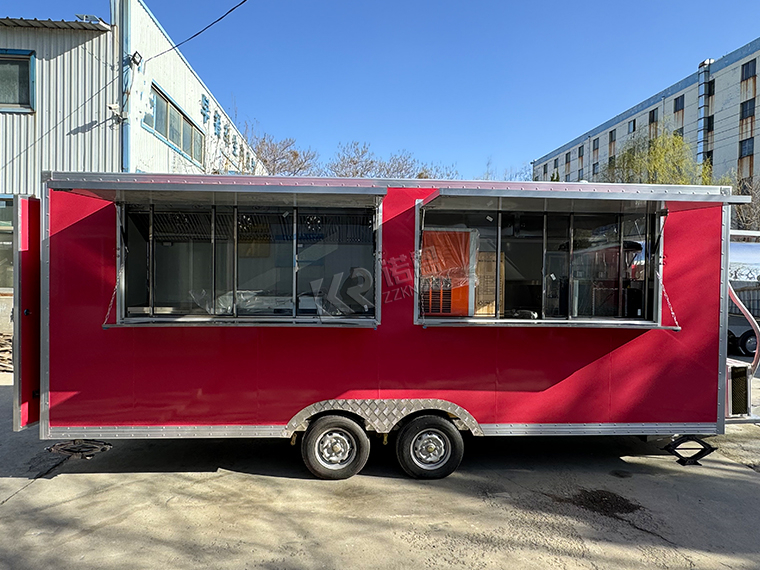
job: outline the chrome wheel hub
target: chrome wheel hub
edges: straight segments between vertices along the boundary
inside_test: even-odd
[[[344,467],[352,461],[356,453],[356,444],[352,435],[346,431],[339,429],[332,429],[324,432],[318,439],[315,446],[316,456],[321,465],[329,469],[339,469]]]
[[[411,442],[411,455],[414,462],[423,469],[430,470],[436,469],[445,463],[449,458],[451,451],[451,447],[448,437],[442,432],[436,429],[428,429],[419,433],[415,439]]]

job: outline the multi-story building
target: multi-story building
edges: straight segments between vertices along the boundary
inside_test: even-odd
[[[742,179],[750,179],[754,174],[754,156],[760,149],[755,147],[755,104],[757,92],[757,61],[760,56],[760,38],[716,60],[708,59],[700,64],[696,72],[538,159],[532,162],[534,180],[594,181],[615,158],[630,137],[642,135],[652,137],[666,129],[683,136],[692,149],[698,162],[711,161],[715,177],[731,173]]]
[[[61,21],[0,18],[0,195],[7,196],[0,200],[0,330],[7,327],[10,304],[7,299],[12,293],[12,219],[9,194],[40,195],[44,171],[99,172],[213,173],[244,173],[267,174],[242,134],[151,13],[143,0],[112,0],[109,24],[94,16],[78,16],[77,21]]]

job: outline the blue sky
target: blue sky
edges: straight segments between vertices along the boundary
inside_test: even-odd
[[[489,157],[498,173],[518,168],[695,71],[704,58],[718,58],[760,36],[760,2],[728,1],[555,2],[370,0],[278,1],[250,0],[230,16],[180,49],[228,112],[236,106],[238,120],[252,122],[277,137],[294,137],[300,145],[315,148],[326,160],[339,144],[355,140],[368,143],[382,156],[405,148],[422,161],[456,165],[463,178],[478,178],[485,170]],[[146,0],[149,7],[176,43],[180,42],[223,14],[239,0],[219,0],[215,2]],[[0,17],[74,19],[74,13],[90,13],[109,19],[108,0],[35,0],[2,4]]]

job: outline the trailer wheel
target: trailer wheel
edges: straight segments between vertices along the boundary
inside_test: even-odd
[[[757,339],[755,334],[753,330],[748,330],[742,334],[739,340],[739,347],[741,352],[746,356],[754,356],[757,348]]]
[[[396,454],[400,465],[405,472],[412,477],[422,479],[434,479],[443,478],[454,472],[463,458],[464,444],[462,436],[458,429],[449,421],[438,416],[427,415],[415,418],[400,430],[396,444]]]
[[[368,460],[370,448],[370,441],[364,429],[354,421],[342,416],[329,415],[321,417],[311,423],[302,440],[301,453],[306,467],[316,476],[322,479],[336,480],[349,478],[359,472],[364,466]]]

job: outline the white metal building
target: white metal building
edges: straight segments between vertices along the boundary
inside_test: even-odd
[[[32,20],[0,17],[0,195],[26,194],[40,195],[44,171],[180,173],[267,173],[225,111],[179,51],[142,0],[111,0],[110,25],[91,15],[71,21]],[[10,200],[0,200],[0,331],[5,327],[10,305],[1,298],[12,294],[12,221]]]
[[[754,176],[754,156],[760,149],[754,146],[755,114],[755,100],[757,93],[757,60],[760,55],[760,37],[752,42],[716,60],[709,59],[701,63],[696,72],[538,159],[532,162],[534,180],[549,180],[553,177],[562,181],[595,180],[603,169],[616,155],[629,137],[640,135],[642,130],[650,137],[665,129],[682,134],[689,143],[699,162],[711,160],[715,177],[735,172],[741,180]]]

